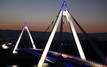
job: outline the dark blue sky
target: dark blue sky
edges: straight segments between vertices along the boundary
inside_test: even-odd
[[[27,22],[29,26],[30,30],[37,31],[41,31],[45,30],[48,25],[54,20],[55,20],[57,15],[64,0],[0,0],[0,29],[11,29],[18,30],[22,29],[23,26],[25,22]],[[90,33],[107,32],[107,0],[66,0],[66,3],[70,12],[75,18],[84,29],[89,33]],[[77,29],[79,28],[76,28],[78,33],[79,32],[81,32]]]

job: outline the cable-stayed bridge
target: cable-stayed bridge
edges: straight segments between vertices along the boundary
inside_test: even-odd
[[[49,38],[44,49],[38,49],[34,43],[33,39],[29,30],[27,23],[25,23],[22,31],[18,39],[14,48],[12,52],[14,54],[18,54],[20,51],[25,52],[29,54],[33,55],[38,58],[37,61],[38,61],[37,66],[38,67],[43,67],[45,63],[46,63],[50,64],[47,66],[55,67],[59,66],[60,67],[105,67],[103,66],[107,67],[105,66],[107,65],[101,64],[87,60],[88,58],[86,57],[82,47],[78,36],[77,35],[73,22],[75,22],[80,29],[86,37],[88,40],[92,45],[95,50],[103,61],[106,63],[106,58],[104,54],[96,47],[89,37],[83,29],[78,23],[75,19],[70,13],[65,2],[66,1],[64,1],[61,7],[55,22],[53,27]],[[60,44],[62,40],[61,36],[62,38],[63,22],[63,18],[65,18],[66,19],[68,24],[69,24],[70,29],[73,34],[74,39],[78,50],[79,54],[80,57],[77,57],[63,53],[49,50],[50,47],[54,38],[55,34],[59,24],[60,24],[60,29],[59,42]],[[30,49],[22,48],[18,48],[18,46],[22,37],[23,33],[26,28],[28,34],[31,41],[32,47],[34,48]]]

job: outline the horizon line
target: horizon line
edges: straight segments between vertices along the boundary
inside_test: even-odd
[[[1,30],[5,30],[16,31],[20,31],[22,30],[18,30],[8,29],[0,29]],[[32,32],[46,32],[44,31],[33,31],[29,30]],[[95,32],[97,33],[107,33],[107,32]],[[79,33],[83,33],[81,32],[76,32]],[[91,33],[86,32],[89,34]],[[46,31],[49,32],[51,31]],[[67,32],[70,33],[72,32]],[[94,33],[94,32],[90,32],[93,33]],[[57,32],[58,32],[58,31],[57,30]]]

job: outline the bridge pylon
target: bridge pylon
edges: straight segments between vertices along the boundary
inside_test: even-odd
[[[86,60],[86,58],[84,54],[83,50],[78,37],[75,29],[73,23],[75,21],[73,21],[70,13],[69,12],[66,4],[65,1],[64,1],[62,5],[58,14],[58,16],[55,23],[54,27],[48,40],[46,46],[40,59],[38,65],[38,67],[42,67],[43,64],[48,52],[51,45],[53,39],[59,23],[60,21],[61,23],[62,19],[61,20],[62,16],[65,16],[67,20],[67,21],[70,25],[71,30],[73,34],[74,39],[78,49],[79,53],[81,59]],[[65,6],[65,10],[64,8]]]
[[[30,38],[33,48],[34,49],[36,49],[36,47],[34,43],[33,39],[30,32],[28,28],[27,22],[25,22],[24,26],[20,35],[17,41],[12,53],[14,54],[18,52],[16,50],[19,44],[23,34],[24,30],[26,29],[27,32]]]

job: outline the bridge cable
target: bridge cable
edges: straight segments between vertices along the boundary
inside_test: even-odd
[[[100,48],[99,49],[97,45],[96,47],[96,45],[87,34],[85,31],[75,19],[71,14],[70,14],[73,20],[77,25],[79,28],[83,33],[84,34],[91,45],[95,50],[100,57],[103,61],[104,62],[107,64],[106,61],[105,57],[106,59],[106,57],[103,52],[102,52]]]

